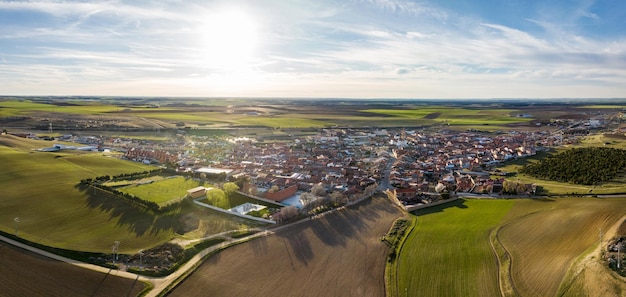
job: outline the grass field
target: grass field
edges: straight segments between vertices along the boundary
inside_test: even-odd
[[[2,191],[0,198],[0,230],[11,233],[17,228],[21,237],[45,245],[73,250],[100,252],[110,252],[113,241],[120,241],[120,252],[134,253],[139,249],[153,246],[173,238],[182,221],[189,221],[190,231],[199,226],[203,229],[201,236],[241,228],[243,223],[189,206],[177,213],[158,215],[140,209],[122,200],[97,190],[80,191],[76,186],[81,179],[98,176],[145,171],[154,168],[142,164],[103,156],[98,153],[70,152],[47,153],[34,151],[30,149],[50,146],[50,142],[30,140],[11,136],[0,136],[0,163],[3,169],[0,173],[0,187]],[[18,226],[14,221],[15,216],[20,218]]]
[[[369,296],[383,297],[385,293],[383,277],[388,247],[380,241],[380,236],[386,233],[392,222],[403,214],[385,197],[376,197],[345,209],[277,231],[274,235],[260,238],[226,249],[208,259],[192,274],[167,296],[273,296],[277,295],[292,296]]]
[[[399,296],[405,296],[405,291],[408,296],[498,296],[499,292],[497,280],[498,276],[496,260],[489,244],[489,231],[498,225],[504,216],[513,205],[515,201],[503,200],[494,201],[478,200],[458,200],[442,205],[422,210],[415,213],[418,217],[416,226],[406,240],[398,259],[398,288]]]
[[[608,270],[598,269],[591,273],[580,274],[575,271],[568,272],[576,261],[598,245],[598,228],[607,229],[618,222],[626,214],[624,207],[626,200],[622,198],[562,198],[553,200],[547,199],[491,200],[462,200],[416,212],[418,223],[405,242],[398,260],[399,297],[404,291],[409,296],[500,296],[498,280],[498,265],[489,243],[489,234],[492,229],[500,227],[497,236],[510,255],[510,279],[503,287],[513,287],[520,296],[619,296],[626,291],[626,282],[613,281],[599,287],[596,283],[607,282]]]
[[[131,194],[144,200],[155,202],[161,206],[169,204],[173,201],[177,201],[185,197],[187,190],[200,186],[208,186],[204,183],[190,178],[186,178],[182,176],[175,176],[160,179],[156,179],[151,183],[135,184],[118,188],[120,192]]]
[[[478,109],[468,108],[458,108],[452,107],[448,108],[436,107],[422,107],[409,110],[385,109],[370,109],[361,111],[404,118],[428,119],[434,122],[445,123],[451,125],[500,125],[516,123],[522,123],[530,121],[532,119],[510,116],[515,110],[508,109],[496,109],[482,108]]]
[[[171,237],[173,231],[138,234],[131,228],[137,221],[144,218],[132,218],[121,212],[119,204],[117,209],[109,204],[106,209],[100,208],[87,194],[74,187],[82,178],[144,171],[150,167],[113,158],[102,157],[97,154],[49,153],[27,151],[0,146],[0,163],[4,165],[0,175],[0,185],[2,192],[0,214],[0,227],[3,231],[12,233],[15,226],[13,217],[20,217],[19,230],[20,236],[45,245],[79,250],[98,251],[108,251],[113,241],[119,240],[125,243],[127,249],[152,245],[163,241]],[[13,138],[12,141],[22,142]]]

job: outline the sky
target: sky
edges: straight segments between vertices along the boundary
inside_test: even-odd
[[[272,0],[184,1],[180,0],[48,1],[0,1],[0,95],[30,95],[248,97],[395,98],[430,98],[465,99],[498,98],[626,98],[626,0],[423,0]]]

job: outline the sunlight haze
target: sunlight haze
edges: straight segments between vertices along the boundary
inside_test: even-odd
[[[3,95],[204,96],[283,97],[410,98],[575,98],[624,97],[626,89],[626,3],[618,0],[540,1],[455,1],[363,0],[280,1],[272,0],[248,1],[121,1],[0,1],[0,81]]]

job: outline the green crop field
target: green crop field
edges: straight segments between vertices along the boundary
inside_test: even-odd
[[[244,117],[236,119],[236,122],[240,125],[247,125],[264,126],[272,128],[317,128],[331,126],[332,124],[326,122],[308,119],[293,117]]]
[[[74,250],[101,252],[110,252],[113,241],[121,241],[120,251],[133,253],[142,248],[153,246],[173,238],[181,221],[190,221],[192,226],[199,226],[203,232],[200,236],[241,228],[242,224],[234,221],[228,217],[220,216],[188,206],[179,213],[159,215],[140,209],[120,199],[94,189],[80,189],[76,186],[81,179],[105,175],[139,172],[155,168],[141,164],[104,156],[99,153],[73,152],[57,152],[51,153],[32,151],[32,149],[50,146],[50,142],[38,141],[3,135],[0,139],[0,163],[3,169],[0,173],[0,230],[13,234],[17,226],[19,237],[45,245]],[[14,222],[14,217],[19,217],[19,225]]]
[[[499,224],[514,202],[507,200],[490,201],[480,200],[458,200],[446,204],[419,211],[415,213],[418,217],[416,226],[406,240],[398,259],[398,288],[399,296],[422,296],[499,296],[499,291],[497,281],[498,274],[497,263],[489,244],[489,231]]]
[[[607,278],[602,274],[595,274],[582,282],[576,272],[568,272],[576,261],[598,245],[598,228],[606,230],[625,216],[624,207],[626,200],[622,198],[599,199],[595,198],[562,198],[553,200],[544,199],[492,200],[461,200],[415,212],[418,217],[418,223],[406,240],[397,262],[399,297],[405,294],[409,296],[500,296],[498,279],[502,279],[521,296],[599,296],[597,289],[591,288],[591,283],[601,283]],[[489,244],[489,233],[499,227],[497,237],[510,256],[510,277],[500,278],[497,261]],[[622,280],[621,284],[608,283],[602,287],[603,293],[610,292],[609,296],[618,296],[626,287]],[[507,265],[499,269],[509,269]]]
[[[509,109],[493,109],[483,108],[479,109],[461,108],[422,107],[414,109],[408,110],[384,109],[374,109],[363,110],[361,111],[403,118],[427,119],[433,122],[445,123],[451,125],[502,125],[516,123],[522,123],[530,121],[531,119],[510,116],[517,111]]]
[[[204,183],[190,178],[186,178],[182,176],[177,176],[157,180],[153,179],[150,183],[135,184],[118,188],[120,192],[131,194],[145,200],[151,201],[161,205],[166,205],[173,201],[177,201],[184,197],[187,193],[187,190],[200,186],[208,186]]]

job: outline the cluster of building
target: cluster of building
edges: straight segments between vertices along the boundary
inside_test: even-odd
[[[558,120],[549,125],[558,125],[548,131],[539,129],[532,132],[483,132],[474,130],[462,132],[443,129],[435,132],[424,130],[353,128],[335,128],[321,129],[318,134],[311,136],[295,136],[273,141],[258,141],[254,138],[202,137],[180,135],[160,141],[143,139],[66,135],[56,139],[81,143],[90,148],[105,148],[123,153],[124,158],[139,162],[175,166],[181,171],[209,174],[217,172],[236,177],[244,177],[251,182],[244,187],[244,192],[276,201],[281,201],[293,196],[297,192],[309,192],[314,185],[322,185],[327,193],[338,192],[348,196],[361,194],[369,185],[378,184],[380,189],[395,189],[398,198],[406,204],[429,202],[441,193],[507,194],[506,172],[499,172],[495,167],[502,162],[533,155],[540,149],[576,142],[579,129],[600,128],[606,124],[604,119],[588,120]],[[513,191],[518,194],[533,194],[534,186],[516,184]],[[56,146],[50,149],[61,149]]]
[[[294,139],[288,142],[260,143],[250,140],[236,142],[231,157],[213,166],[232,169],[233,173],[248,177],[260,196],[266,195],[271,196],[282,191],[309,191],[314,184],[321,184],[330,192],[339,191],[348,195],[360,193],[368,186],[377,183],[383,187],[396,189],[399,198],[407,203],[420,203],[432,196],[424,193],[449,192],[462,192],[484,194],[502,193],[504,177],[492,179],[490,172],[495,165],[508,160],[529,156],[546,145],[560,144],[563,140],[563,135],[544,132],[512,132],[496,134],[487,134],[479,132],[466,132],[442,131],[434,133],[401,130],[395,131],[383,129],[372,130],[360,129],[324,129],[316,136]],[[529,193],[533,188],[529,186],[523,190]]]

